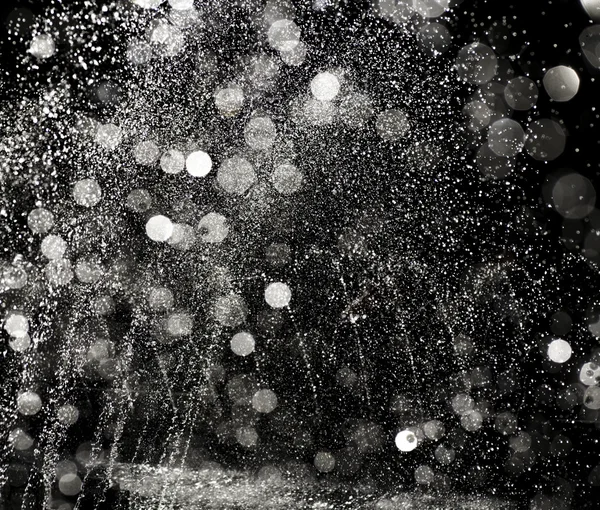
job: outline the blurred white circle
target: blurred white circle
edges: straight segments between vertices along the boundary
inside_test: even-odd
[[[426,437],[433,440],[438,440],[442,438],[445,432],[445,426],[441,421],[437,420],[432,420],[425,423],[423,427],[423,431]]]
[[[564,363],[569,360],[572,354],[572,349],[569,343],[562,339],[555,339],[549,344],[547,352],[548,356],[553,362],[558,363]]]
[[[333,74],[329,72],[321,72],[312,79],[310,86],[312,94],[317,100],[324,101],[330,101],[336,97],[340,89],[340,84],[338,78]]]
[[[11,337],[9,341],[9,346],[13,351],[18,352],[25,352],[31,345],[31,339],[28,333],[23,333],[23,334],[16,336]]]
[[[74,406],[69,404],[65,404],[60,407],[57,411],[57,420],[62,424],[66,426],[70,426],[76,423],[79,417],[79,410]]]
[[[600,25],[593,25],[585,28],[580,34],[579,39],[580,46],[585,57],[589,64],[597,69],[600,68]],[[600,2],[597,3],[600,7]]]
[[[600,0],[581,0],[582,5],[589,16],[592,20],[596,22],[600,22]]]
[[[87,179],[83,179],[76,182],[73,188],[73,197],[78,205],[86,207],[93,207],[100,201],[102,194],[101,188],[95,179],[88,178]]]
[[[504,90],[504,97],[508,105],[515,110],[526,111],[532,108],[536,105],[539,95],[539,91],[537,86],[534,81],[526,77],[522,76],[521,77],[517,77],[509,81]]]
[[[598,385],[600,384],[600,365],[591,362],[587,362],[581,367],[579,375],[579,379],[581,383],[587,386]]]
[[[134,4],[135,4],[143,8],[150,9],[155,9],[159,7],[164,1],[165,0],[132,0]]]
[[[265,299],[267,303],[273,308],[282,308],[288,306],[290,302],[291,298],[291,291],[288,285],[284,283],[280,282],[275,282],[268,285],[265,290]]]
[[[15,428],[9,433],[8,440],[16,450],[21,451],[28,450],[34,443],[34,439],[21,428]]]
[[[230,342],[231,349],[236,355],[241,356],[247,356],[253,352],[255,348],[255,341],[253,335],[247,332],[240,332],[235,334],[232,338]]]
[[[44,270],[45,276],[49,283],[59,286],[67,285],[72,279],[74,275],[72,270],[70,261],[67,259],[57,259],[49,261]]]
[[[202,217],[198,225],[198,229],[200,232],[200,237],[203,242],[212,243],[220,243],[226,238],[229,232],[229,228],[226,217],[218,213],[212,212]]]
[[[300,37],[301,33],[299,28],[293,21],[286,19],[281,19],[272,23],[268,31],[268,36],[269,44],[275,49],[279,51],[288,52],[293,50],[297,46],[300,41]]]
[[[589,409],[596,410],[600,409],[600,386],[589,386],[586,390],[584,394],[583,401],[584,405]]]
[[[157,242],[163,242],[169,239],[173,231],[173,225],[170,219],[162,215],[157,215],[150,218],[146,224],[146,232],[149,238]]]
[[[138,143],[134,150],[134,158],[137,163],[141,165],[152,165],[158,158],[160,154],[160,150],[158,146],[154,141],[150,140],[146,140]]]
[[[457,70],[460,78],[468,83],[479,85],[489,82],[496,75],[497,69],[497,58],[493,50],[484,44],[478,43],[472,43],[462,48],[459,52],[456,61]]]
[[[566,143],[566,136],[565,132],[559,123],[550,119],[540,119],[530,123],[527,135],[526,148],[528,154],[536,160],[541,161],[550,161],[555,159],[563,153]]]
[[[106,149],[110,150],[114,150],[121,142],[123,135],[122,129],[118,126],[111,123],[99,125],[96,131],[95,135],[95,139],[98,144]]]
[[[29,322],[27,317],[23,313],[17,312],[9,312],[6,316],[4,326],[4,328],[10,336],[17,337],[22,336],[28,333],[29,329]]]
[[[488,146],[497,155],[503,157],[511,157],[516,155],[523,149],[525,142],[525,134],[523,129],[519,123],[511,119],[503,118],[493,123],[488,130]]]
[[[471,410],[461,416],[461,426],[466,430],[470,432],[474,432],[480,429],[483,423],[483,417],[481,413],[475,410]]]
[[[444,14],[445,11],[448,10],[450,4],[450,0],[413,0],[412,2],[413,8],[417,13],[426,18],[436,18]]]
[[[165,287],[155,287],[150,290],[148,297],[148,303],[151,309],[155,311],[166,310],[173,308],[174,298],[173,294],[171,290]]]
[[[323,451],[319,451],[315,456],[313,462],[315,467],[318,471],[327,473],[333,471],[335,464],[335,458],[331,453]]]
[[[42,402],[40,396],[36,393],[32,391],[26,391],[17,396],[17,409],[20,414],[27,416],[32,416],[36,414],[41,410],[42,406]]]
[[[276,394],[272,390],[268,389],[261,389],[254,394],[252,398],[252,406],[257,412],[267,414],[273,411],[277,406],[278,400]]]
[[[463,113],[469,117],[469,122],[468,126],[471,131],[478,131],[488,126],[492,116],[492,111],[486,103],[479,101],[472,101],[467,103],[463,109]]]
[[[49,235],[44,238],[41,244],[41,251],[43,255],[52,260],[57,259],[61,259],[65,253],[67,247],[67,243],[60,236],[56,235]]]
[[[59,480],[59,488],[60,492],[66,496],[73,496],[78,495],[81,490],[83,485],[82,481],[76,473],[67,473],[62,476]]]
[[[407,116],[402,110],[390,109],[379,114],[376,121],[376,130],[380,137],[387,141],[398,141],[407,134],[410,127]]]
[[[193,8],[194,4],[194,0],[169,0],[169,3],[172,8],[176,10],[188,10]]]
[[[439,23],[428,23],[419,28],[419,40],[424,49],[435,54],[438,53],[440,54],[445,52],[449,49],[452,37],[450,31],[443,25]]]
[[[230,294],[219,297],[216,301],[213,308],[213,313],[215,318],[221,325],[229,327],[234,327],[239,325],[246,321],[248,310],[247,306],[244,300],[240,295],[234,294]]]
[[[579,77],[576,71],[569,67],[560,65],[552,68],[547,71],[543,79],[544,87],[549,95],[554,101],[561,102],[565,102],[571,100],[577,93],[579,89],[580,81]]]
[[[473,410],[474,406],[474,402],[473,398],[469,395],[465,393],[458,393],[452,398],[451,405],[452,408],[455,413],[461,416]]]
[[[221,114],[228,116],[236,114],[242,107],[244,102],[244,96],[242,88],[238,86],[229,86],[231,87],[222,88],[217,90],[214,95],[215,105]]]
[[[180,151],[176,149],[170,149],[161,156],[160,163],[161,168],[165,173],[170,174],[177,174],[181,172],[184,168],[186,164],[186,159],[184,154]]]
[[[47,34],[42,34],[33,38],[28,51],[35,57],[40,60],[46,59],[52,56],[56,51],[55,43],[51,35]]]
[[[276,128],[274,122],[268,117],[257,117],[259,116],[250,118],[244,130],[244,136],[247,144],[252,148],[258,150],[266,150],[272,146],[276,137]]]
[[[247,448],[251,448],[257,444],[258,440],[258,434],[255,428],[251,426],[245,426],[237,429],[235,434],[237,440],[239,444]]]
[[[195,177],[204,177],[209,174],[212,167],[212,161],[210,157],[206,152],[199,150],[200,151],[195,151],[188,155],[186,159],[186,168],[189,174]]]
[[[426,465],[423,465],[418,467],[415,471],[415,481],[420,484],[425,485],[431,484],[435,478],[434,470],[433,472],[432,468]]]
[[[54,215],[48,210],[44,208],[36,208],[30,212],[27,219],[28,227],[35,233],[40,234],[47,233],[53,227],[54,223]]]
[[[127,206],[131,209],[136,212],[145,212],[151,207],[152,203],[152,197],[148,191],[144,189],[133,189],[128,195],[126,201]]]
[[[572,172],[559,178],[554,185],[552,191],[552,202],[557,212],[566,219],[582,219],[589,215],[594,209],[596,198],[596,193],[592,182],[586,177],[576,172]]]
[[[238,195],[242,195],[253,185],[256,180],[256,174],[254,168],[250,162],[244,158],[238,156],[234,156],[223,161],[217,172],[217,181],[223,190],[231,194]]]
[[[193,327],[193,320],[192,316],[186,313],[173,313],[167,318],[166,327],[167,332],[171,335],[176,337],[185,336],[191,334]]]
[[[303,178],[302,174],[294,165],[285,163],[280,165],[275,168],[271,176],[271,178],[273,185],[278,192],[284,195],[292,194],[299,190],[301,186]]]
[[[443,445],[439,445],[436,449],[434,453],[435,458],[440,464],[447,465],[451,464],[455,458],[455,451],[451,448],[449,448]]]
[[[395,439],[395,443],[397,447],[400,451],[408,452],[413,450],[417,447],[418,441],[416,436],[413,431],[409,430],[403,430],[396,435]]]
[[[5,287],[9,289],[21,289],[28,283],[28,272],[22,267],[6,264],[4,267],[0,266],[0,287]]]

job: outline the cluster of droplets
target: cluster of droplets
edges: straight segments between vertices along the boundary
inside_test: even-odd
[[[204,186],[232,200],[246,200],[262,185],[295,208],[294,197],[305,191],[311,169],[287,151],[284,138],[287,121],[248,105],[275,88],[283,68],[300,68],[311,55],[290,2],[268,2],[258,24],[275,55],[253,54],[239,79],[214,85],[210,98],[215,114],[232,123],[241,119],[243,147],[236,142],[225,157],[211,144],[184,143],[135,133],[126,119],[86,120],[86,143],[91,141],[95,154],[123,157],[175,186]],[[553,161],[565,151],[566,131],[560,120],[537,116],[536,105],[543,92],[554,102],[568,102],[577,95],[581,79],[574,69],[562,65],[549,68],[540,84],[525,76],[513,76],[509,61],[500,59],[489,46],[477,41],[459,49],[455,62],[456,76],[475,90],[463,108],[466,126],[476,144],[475,164],[486,179],[507,179],[516,172],[518,158],[527,157],[539,162]],[[353,474],[354,456],[365,456],[393,441],[402,456],[428,443],[437,443],[430,462],[417,465],[413,478],[422,486],[447,484],[443,469],[456,461],[467,440],[462,432],[474,435],[490,424],[512,450],[505,466],[510,473],[521,474],[534,464],[536,455],[532,453],[541,438],[523,427],[513,410],[494,410],[491,402],[474,398],[469,390],[490,386],[494,375],[490,366],[474,366],[459,374],[459,380],[445,403],[461,431],[445,443],[447,424],[442,416],[399,427],[391,439],[377,423],[362,421],[351,424],[346,438],[352,449],[312,448],[312,463],[317,472]],[[357,130],[369,128],[390,150],[404,150],[405,142],[423,127],[401,106],[383,107],[366,91],[357,89],[348,70],[332,66],[308,75],[304,89],[289,100],[289,119],[302,134],[320,127],[341,125]],[[151,242],[152,250],[190,253],[218,248],[232,240],[238,225],[234,207],[203,210],[197,222],[174,222],[168,210],[160,210],[160,189],[149,186],[128,188],[123,205],[139,219],[135,228]],[[90,288],[107,278],[117,279],[118,270],[85,255],[77,258],[77,243],[56,228],[64,206],[41,203],[27,213],[26,223],[39,249],[41,278],[51,293],[82,285]],[[232,291],[230,271],[215,255],[214,274],[218,291],[210,307],[211,317],[225,333],[230,351],[239,358],[251,359],[261,353],[261,337],[246,326],[250,312],[246,299],[260,300],[273,314],[286,311],[293,315],[295,286],[278,276],[262,275],[266,282],[261,296],[243,296],[241,291]],[[136,8],[161,13],[148,24],[144,37],[129,40],[125,57],[131,65],[142,69],[161,66],[162,59],[176,59],[184,53],[191,28],[204,24],[200,10],[190,0],[169,0],[167,10],[162,0],[133,0]],[[276,414],[283,401],[272,388],[265,387],[254,377],[244,373],[231,376],[226,382],[226,392],[234,409],[231,419],[218,424],[216,433],[251,451],[261,444],[259,416]],[[444,0],[378,1],[372,6],[379,17],[398,25],[408,25],[418,16],[415,39],[433,59],[448,53],[452,35],[441,19],[457,3]],[[135,286],[135,297],[144,296],[139,307],[155,319],[162,344],[192,341],[202,319],[187,307],[176,282],[166,285],[145,281]],[[542,198],[566,220],[597,219],[596,192],[590,180],[575,170],[566,170],[548,176]],[[578,367],[578,380],[555,397],[560,408],[596,411],[600,408],[600,357],[594,351]],[[60,500],[78,497],[85,477],[80,467],[105,462],[113,454],[87,442],[79,446],[73,460],[59,459],[54,466]],[[77,355],[105,381],[118,382],[126,368],[126,358],[109,338],[95,338]],[[14,396],[13,407],[23,420],[48,413],[67,429],[80,420],[78,408],[70,402],[47,408],[42,390],[22,388]],[[103,214],[114,190],[101,188],[101,174],[95,170],[71,183],[68,198],[79,211]],[[11,351],[24,355],[38,347],[33,315],[15,306],[5,314],[3,324]],[[551,372],[572,360],[573,349],[565,337],[569,328],[562,328],[542,341],[541,350]],[[2,266],[1,287],[4,292],[26,291],[37,276],[19,256]],[[34,35],[27,52],[41,63],[57,55],[55,40],[48,32]],[[579,42],[590,65],[600,68],[597,25],[584,29]],[[89,305],[95,317],[106,318],[115,313],[117,293],[98,291]],[[32,451],[36,440],[25,425],[10,428],[9,441],[17,452]],[[290,258],[290,247],[282,243],[271,244],[266,255],[272,267],[285,266]],[[462,334],[453,337],[453,350],[458,359],[468,359],[474,349],[474,339]],[[336,383],[346,389],[358,386],[360,373],[346,365],[337,371]],[[558,434],[546,448],[558,457],[570,449],[570,438]],[[592,259],[598,256],[596,229],[587,234],[584,253]],[[589,333],[599,336],[597,310],[588,312]],[[513,391],[518,382],[504,373],[496,384]],[[415,405],[399,396],[392,404],[392,413]],[[514,112],[532,113],[527,126],[511,117]],[[22,479],[24,470],[13,463],[10,475],[12,481]],[[214,361],[211,378],[226,380],[225,374]],[[274,152],[289,156],[264,164]],[[298,442],[310,444],[298,428]],[[594,13],[594,2],[582,2]],[[160,267],[147,280],[159,277]],[[411,154],[422,154],[413,145]],[[571,318],[558,317],[561,324]],[[125,397],[117,404],[127,406]]]

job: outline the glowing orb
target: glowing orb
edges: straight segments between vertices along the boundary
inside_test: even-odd
[[[276,394],[272,390],[268,389],[263,389],[256,392],[252,398],[252,406],[257,412],[267,414],[273,411],[277,406],[278,400]]]
[[[181,172],[184,168],[186,164],[186,159],[183,153],[176,149],[170,149],[161,156],[160,163],[161,168],[165,173],[170,174],[177,174]]]
[[[333,471],[335,464],[335,459],[333,455],[329,452],[321,451],[316,454],[313,462],[316,469],[321,472],[327,473]]]
[[[337,77],[333,74],[329,72],[323,72],[316,75],[312,80],[310,85],[311,91],[315,99],[322,101],[330,101],[336,97],[340,89],[340,83]]]
[[[67,473],[60,478],[58,486],[61,493],[67,496],[74,496],[78,494],[81,490],[83,484],[82,481],[77,474],[73,473]]]
[[[400,451],[409,452],[415,449],[418,444],[418,440],[414,432],[410,430],[403,430],[396,435],[395,439],[395,443],[397,447]]]
[[[562,339],[555,339],[549,344],[547,352],[548,356],[553,362],[558,363],[564,363],[569,360],[572,354],[572,349],[569,343]]]
[[[209,174],[212,167],[212,161],[209,155],[206,152],[198,150],[200,151],[195,151],[188,155],[185,165],[188,172],[191,176],[196,177],[204,177]]]
[[[70,426],[76,423],[79,417],[79,410],[74,406],[69,404],[65,404],[57,410],[57,420],[62,424],[66,426]]]
[[[569,67],[560,65],[549,69],[546,73],[543,79],[543,84],[548,94],[554,101],[561,102],[565,102],[571,100],[577,93],[579,89],[580,81],[579,77],[576,71]]]
[[[291,291],[288,285],[284,283],[280,282],[276,282],[269,284],[265,290],[265,299],[268,304],[273,308],[282,308],[288,306],[290,302],[291,298]]]
[[[61,259],[64,255],[67,247],[67,243],[60,236],[56,235],[49,235],[44,238],[41,244],[41,251],[43,255],[52,260]]]
[[[54,54],[56,50],[54,40],[50,35],[46,34],[42,34],[35,37],[32,41],[30,47],[28,51],[35,57],[40,60],[43,60],[49,58]]]
[[[42,402],[40,396],[36,393],[32,391],[26,391],[17,396],[17,409],[20,414],[27,416],[32,416],[36,414],[41,410],[42,406]]]
[[[235,334],[232,338],[230,342],[231,349],[236,355],[241,356],[247,356],[253,352],[255,348],[255,342],[254,338],[250,333],[246,332],[240,332]]]
[[[285,19],[281,19],[272,23],[267,34],[270,46],[277,50],[285,52],[288,51],[292,51],[299,43],[301,33],[299,28],[293,21]]]
[[[100,187],[96,180],[89,178],[87,179],[83,179],[74,184],[73,191],[73,196],[77,204],[84,207],[93,207],[100,201],[102,194],[101,188]]]
[[[28,226],[32,232],[38,234],[42,234],[46,233],[53,227],[54,223],[54,215],[48,210],[44,208],[38,208],[31,211],[28,216],[27,220]]]
[[[157,242],[163,242],[169,239],[173,232],[173,225],[170,219],[162,215],[157,215],[150,218],[146,224],[146,232],[149,238]]]

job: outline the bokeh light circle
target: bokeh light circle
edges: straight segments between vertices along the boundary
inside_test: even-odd
[[[456,61],[456,65],[459,77],[463,80],[468,83],[480,85],[489,82],[496,75],[498,64],[497,58],[493,50],[489,47],[481,43],[476,42],[463,47],[459,52]]]
[[[230,346],[233,353],[237,355],[242,357],[247,356],[254,352],[255,346],[255,340],[252,334],[245,332],[237,332],[232,338],[230,342]]]
[[[223,190],[231,194],[238,195],[243,195],[255,182],[257,177],[254,168],[250,162],[244,158],[238,156],[234,156],[223,161],[217,172],[217,181]]]
[[[287,284],[280,282],[273,282],[267,286],[264,293],[267,304],[273,308],[283,308],[289,305],[292,295],[291,290]]]
[[[315,99],[322,101],[330,101],[336,97],[340,89],[340,83],[337,76],[329,72],[321,72],[312,79],[310,86],[311,91]]]
[[[577,93],[579,89],[580,81],[579,77],[576,71],[570,67],[560,65],[548,70],[544,76],[543,81],[544,87],[546,91],[553,100],[559,102],[565,102],[571,100]]]
[[[32,416],[37,414],[42,408],[42,401],[40,397],[36,392],[30,391],[26,391],[17,396],[17,409],[19,413],[25,416]]]
[[[418,444],[418,440],[414,432],[410,430],[403,430],[396,435],[395,440],[396,447],[401,451],[405,452],[409,452],[415,449]]]
[[[271,413],[277,406],[278,402],[277,396],[272,390],[268,389],[261,389],[254,394],[252,398],[252,406],[257,412],[265,414]]]
[[[550,360],[556,363],[563,363],[567,362],[570,358],[572,354],[572,350],[571,346],[568,342],[564,340],[559,338],[551,341],[548,347],[547,353]]]
[[[172,234],[173,230],[173,225],[170,219],[162,215],[158,215],[150,217],[146,224],[146,232],[149,238],[156,242],[163,242],[168,240]]]
[[[93,207],[100,201],[102,194],[101,188],[100,187],[96,180],[89,178],[87,179],[83,179],[75,183],[73,190],[73,196],[77,204],[84,207]]]
[[[212,168],[212,160],[210,156],[204,151],[199,150],[191,153],[187,156],[185,164],[187,170],[190,175],[194,177],[203,177],[207,176],[210,172]]]

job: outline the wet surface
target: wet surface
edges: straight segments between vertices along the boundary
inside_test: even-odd
[[[246,472],[220,470],[214,467],[199,470],[179,469],[164,469],[154,466],[133,466],[119,465],[115,478],[123,489],[131,492],[131,510],[143,509],[148,507],[199,510],[237,509],[241,510],[278,509],[296,509],[333,510],[339,509],[400,510],[513,510],[516,506],[494,498],[444,493],[435,495],[419,493],[378,494],[368,487],[359,485],[349,489],[344,483],[316,482],[296,483],[283,480],[279,473],[266,480],[257,480]]]

